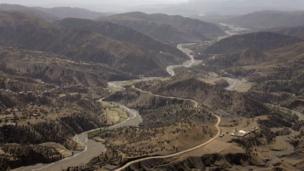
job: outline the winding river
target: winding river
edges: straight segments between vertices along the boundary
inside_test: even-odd
[[[202,60],[197,60],[194,58],[192,50],[191,50],[185,47],[187,46],[195,44],[196,43],[186,43],[184,44],[179,44],[177,45],[177,49],[178,49],[188,56],[189,58],[189,60],[188,60],[183,63],[179,65],[171,65],[166,68],[166,70],[171,77],[175,76],[176,74],[175,70],[178,68],[184,67],[186,68],[190,68],[196,65],[198,65],[202,63]]]
[[[78,143],[83,146],[84,146],[84,150],[80,152],[76,152],[73,156],[48,164],[39,164],[30,166],[22,167],[13,170],[18,171],[59,171],[67,168],[71,166],[77,166],[88,163],[90,160],[97,156],[106,151],[106,149],[105,145],[99,142],[97,142],[91,139],[88,139],[88,134],[95,131],[101,129],[99,128],[96,129],[90,130],[74,136],[73,139]],[[115,125],[109,127],[108,129],[114,129],[122,127],[131,126],[138,126],[142,121],[142,119],[138,112],[123,105],[117,104],[118,105],[129,114],[129,118]]]
[[[133,164],[134,164],[145,161],[155,159],[163,159],[175,157],[195,150],[205,146],[211,143],[220,136],[220,128],[219,126],[221,122],[221,120],[220,116],[219,116],[214,113],[213,112],[213,116],[218,119],[214,126],[217,130],[217,133],[210,139],[209,140],[191,148],[175,153],[166,155],[156,156],[146,157],[138,159],[128,162],[122,166],[114,170],[117,171],[121,171],[127,168]],[[196,60],[192,54],[192,52],[190,49],[186,48],[185,47],[192,44],[193,43],[189,44],[190,43],[186,44],[180,44],[176,47],[181,51],[184,52],[189,58],[189,60],[180,65],[175,65],[169,66],[167,67],[167,71],[171,77],[175,76],[176,74],[175,69],[183,67],[190,68],[196,65],[200,65],[203,61],[199,60]],[[155,96],[167,98],[172,99],[177,99],[184,100],[192,102],[194,107],[197,108],[199,104],[196,100],[178,97],[170,96],[166,96],[155,94],[151,92],[140,89],[134,86],[132,87],[136,89],[136,90],[145,93],[151,94]],[[159,78],[162,79],[167,79],[165,78]]]
[[[99,129],[98,127],[97,129],[90,130],[74,136],[73,139],[78,143],[84,146],[84,150],[80,152],[76,152],[73,156],[48,164],[39,164],[30,166],[22,167],[13,170],[17,171],[58,171],[67,168],[71,166],[77,166],[88,163],[92,159],[97,156],[106,151],[105,145],[99,142],[93,141],[95,140],[88,139],[88,134]],[[116,171],[122,170],[135,163],[136,163],[152,159],[161,159],[174,157],[194,150],[202,147],[214,141],[220,134],[220,130],[219,125],[221,121],[221,118],[215,114],[213,114],[217,119],[215,126],[218,132],[215,136],[206,142],[203,142],[199,145],[183,151],[168,155],[161,156],[147,157],[132,161],[127,163],[121,167],[116,169]],[[185,54],[190,59],[179,65],[170,65],[165,69],[172,78],[176,75],[175,69],[183,67],[190,68],[196,65],[202,64],[203,61],[195,59],[191,50],[186,47],[194,43],[178,44],[177,48]],[[121,104],[117,104],[124,110],[128,112],[129,118],[113,126],[109,127],[109,129],[113,129],[118,128],[129,126],[137,126],[143,121],[137,110],[131,109]],[[133,85],[138,82],[158,80],[165,80],[171,77],[144,77],[144,78],[132,80],[109,82],[108,87],[112,92],[119,91],[123,91],[125,86],[129,85]],[[230,78],[228,82],[230,84],[226,89],[232,91],[237,83],[237,79]],[[180,99],[191,101],[194,105],[194,107],[198,107],[198,102],[192,99],[187,99],[176,97],[171,97],[163,96],[161,97]],[[139,89],[137,90],[147,93],[152,93]],[[158,96],[162,96],[154,94],[152,95]]]
[[[99,129],[99,128],[90,130],[74,136],[73,139],[78,143],[83,146],[84,146],[84,150],[80,152],[76,152],[73,156],[48,164],[39,164],[17,168],[13,171],[57,171],[65,169],[71,166],[77,166],[88,163],[92,159],[97,156],[106,151],[105,145],[99,142],[93,141],[95,140],[88,139],[88,134]],[[124,110],[128,112],[129,118],[121,122],[108,128],[108,129],[112,129],[124,127],[129,126],[137,126],[143,121],[137,110],[131,109],[121,104],[117,104]],[[168,66],[166,69],[170,76],[176,76],[175,69],[182,67],[191,68],[189,67],[200,64],[203,61],[195,60],[191,50],[184,48],[184,45],[190,45],[188,44],[180,44],[176,47],[186,54],[190,59],[180,65],[176,65]],[[122,91],[125,86],[134,84],[139,82],[157,80],[164,80],[169,78],[163,77],[144,77],[144,78],[132,80],[108,82],[108,88],[113,91]],[[176,97],[170,97],[173,98],[178,98]],[[189,100],[188,98],[184,100]],[[196,105],[197,107],[197,103],[195,101]]]

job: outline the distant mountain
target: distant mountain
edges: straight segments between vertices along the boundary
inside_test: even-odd
[[[275,49],[265,51],[262,56],[259,57],[263,60],[256,61],[249,63],[242,63],[239,61],[246,61],[250,60],[250,56],[243,56],[237,60],[234,60],[233,64],[225,67],[228,71],[233,73],[237,75],[242,74],[252,81],[257,83],[254,89],[260,91],[264,92],[287,93],[291,93],[302,98],[304,94],[304,74],[304,43],[300,42]],[[289,102],[286,98],[281,100],[282,101],[287,100],[287,104],[297,100],[297,98],[293,98],[289,99]],[[218,62],[214,62],[213,65],[218,65]],[[303,112],[303,104],[301,108]],[[230,58],[227,55],[226,58]]]
[[[214,24],[203,22],[199,20],[184,17],[180,16],[176,16],[161,14],[147,14],[139,12],[134,12],[130,13],[127,13],[115,15],[106,18],[110,21],[118,24],[123,25],[138,31],[164,43],[173,44],[189,42],[199,42],[217,37],[225,34],[221,29]]]
[[[304,10],[304,0],[294,0],[290,1],[286,0],[253,0],[255,1],[249,0],[189,0],[186,2],[177,4],[161,5],[150,6],[146,6],[143,10],[151,13],[161,13],[176,14],[188,16],[223,15],[243,15],[245,14],[263,10],[288,11]]]
[[[94,19],[107,15],[106,13],[101,13],[81,8],[61,7],[48,8],[36,7],[31,7],[19,5],[11,4],[0,4],[0,11],[20,12],[35,16],[49,21],[67,18],[77,18],[90,19]]]
[[[277,33],[263,32],[259,32],[257,33],[253,33],[235,36],[225,39],[213,45],[205,51],[205,60],[206,66],[217,71],[221,70],[238,77],[238,76],[245,77],[249,80],[256,82],[255,90],[268,92],[284,92],[293,93],[299,96],[304,96],[304,83],[303,79],[304,67],[304,43],[303,39],[286,35],[282,35]]]
[[[98,63],[102,63],[129,73],[137,75],[162,75],[166,74],[165,68],[169,64],[174,64],[182,62],[186,58],[183,53],[172,47],[160,43],[144,35],[125,27],[109,23],[100,23],[88,20],[78,19],[57,21],[56,23],[50,23],[38,18],[20,13],[0,12],[0,45],[5,46],[9,46],[26,49],[44,51],[63,55],[73,60]]]
[[[220,41],[207,48],[204,52],[208,54],[228,54],[239,53],[247,49],[255,49],[261,51],[278,48],[284,46],[302,41],[301,39],[289,36],[276,33],[268,32],[257,32],[255,33],[250,33],[242,35],[238,35],[227,38]]]
[[[85,9],[80,8],[62,7],[56,7],[54,8],[35,8],[37,9],[51,15],[56,17],[60,19],[69,18],[76,18],[91,19],[95,19],[105,15],[107,15],[108,14],[96,12]]]
[[[57,24],[63,27],[78,30],[96,32],[108,36],[106,37],[110,37],[113,39],[125,42],[131,43],[144,48],[148,48],[152,49],[156,51],[169,51],[173,53],[176,53],[176,48],[168,45],[165,45],[139,32],[133,30],[127,27],[118,25],[107,21],[99,21],[97,22],[89,20],[83,19],[67,18],[69,19],[64,19],[57,22]]]
[[[0,4],[0,11],[13,12],[18,12],[23,13],[29,15],[30,15],[41,18],[48,21],[53,21],[57,19],[59,19],[55,16],[50,14],[35,8],[31,7],[24,6],[20,5],[10,4]]]
[[[220,70],[229,68],[237,70],[237,67],[261,64],[272,60],[272,56],[269,55],[270,51],[281,48],[298,43],[302,42],[304,41],[296,37],[269,32],[259,32],[255,33],[251,33],[242,35],[233,36],[229,38],[220,41],[211,46],[205,50],[201,50],[206,63],[210,69]],[[243,72],[237,72],[236,70],[237,75],[250,73],[250,71]]]
[[[245,15],[234,17],[224,20],[225,23],[228,23],[236,25],[243,27],[259,30],[264,29],[276,28],[287,27],[291,27],[300,26],[304,25],[304,11],[291,12],[275,11],[259,11],[261,12],[256,12]]]

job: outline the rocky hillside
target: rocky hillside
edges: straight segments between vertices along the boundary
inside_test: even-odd
[[[208,68],[212,68],[214,70],[242,66],[246,66],[251,65],[260,64],[264,62],[275,60],[276,58],[268,53],[269,52],[276,49],[282,48],[289,45],[296,44],[302,42],[302,39],[297,38],[297,37],[268,32],[259,32],[255,33],[251,33],[242,35],[233,36],[229,38],[224,39],[212,45],[206,49],[199,50],[198,52],[204,55],[200,56],[206,60],[204,61],[208,64]]]
[[[114,101],[134,109],[138,110],[143,120],[139,127],[128,127],[117,129],[114,131],[102,131],[98,136],[106,140],[105,144],[108,148],[107,152],[91,160],[88,165],[105,166],[108,164],[115,165],[120,165],[127,161],[144,156],[151,156],[155,155],[168,154],[185,149],[203,141],[215,134],[214,124],[216,119],[212,116],[211,111],[204,107],[194,105],[190,100],[178,99],[156,96],[152,94],[144,92],[132,87],[128,87],[125,91],[114,93],[105,100]],[[112,150],[115,155],[111,154]],[[92,170],[98,170],[96,168]]]
[[[55,161],[71,155],[71,151],[80,148],[71,138],[77,133],[107,125],[107,121],[100,105],[96,99],[105,95],[106,80],[111,78],[117,77],[119,80],[123,74],[118,71],[112,70],[100,65],[88,65],[76,63],[41,52],[24,50],[17,50],[13,48],[1,48],[0,52],[1,56],[0,83],[0,143],[1,155],[0,166],[1,170],[39,163],[47,163]]]
[[[87,93],[87,89],[78,87],[62,88],[56,88],[55,86],[33,79],[19,76],[3,75],[1,73],[0,86],[0,146],[1,152],[0,159],[1,170],[5,170],[8,168],[14,168],[22,166],[35,164],[39,162],[48,163],[67,157],[62,152],[71,150],[75,150],[79,146],[71,138],[76,134],[88,130],[106,125],[106,121],[103,116],[103,113],[98,103]],[[50,143],[55,145],[49,145]]]
[[[304,39],[304,23],[302,26],[287,28],[280,28],[272,29],[272,31],[282,34],[288,35],[291,36],[297,37],[301,39]]]
[[[303,78],[303,74],[304,58],[303,54],[304,50],[304,43],[299,43],[274,50],[269,52],[269,59],[273,58],[273,59],[259,65],[253,67],[256,73],[260,73],[260,75],[265,82],[260,85],[264,90],[271,91],[275,91],[277,92],[282,91],[292,93],[299,95],[304,95],[303,84],[304,86]]]
[[[217,37],[225,34],[220,28],[213,24],[204,22],[203,21],[187,18],[180,16],[173,16],[162,14],[148,14],[137,12],[132,12],[134,13],[129,13],[114,15],[107,19],[118,24],[126,26],[145,34],[155,39],[165,43],[172,44],[182,43],[189,42],[199,42]]]
[[[283,35],[275,33],[252,33],[250,34],[235,36],[223,40],[213,45],[206,50],[205,61],[207,68],[217,72],[220,70],[226,75],[232,75],[235,77],[244,77],[257,85],[253,88],[254,94],[253,98],[258,99],[267,103],[273,103],[282,105],[289,108],[303,112],[303,105],[301,102],[303,98],[303,58],[304,60],[303,54],[304,50],[303,41],[295,36]],[[300,31],[294,34],[302,33]]]
[[[102,64],[91,64],[69,60],[65,57],[50,53],[38,51],[25,50],[9,47],[0,47],[0,131],[0,147],[1,151],[0,158],[0,170],[39,163],[47,163],[59,160],[70,155],[70,150],[78,148],[76,143],[71,139],[76,133],[107,125],[107,121],[103,114],[102,108],[96,99],[105,96],[106,92],[107,81],[112,80],[119,80],[133,78],[123,72]]]
[[[79,62],[75,62],[65,58],[65,57],[38,51],[22,50],[14,48],[10,48],[0,47],[1,63],[1,67],[0,71],[15,77],[26,77],[30,79],[38,79],[42,82],[59,86],[85,86],[94,87],[98,86],[102,87],[106,87],[106,82],[112,80],[117,80],[133,78],[129,75],[121,71],[116,70],[105,65],[99,64],[87,64]]]
[[[209,107],[214,110],[223,110],[228,112],[234,115],[234,114],[244,116],[254,116],[262,114],[267,112],[267,109],[260,103],[256,101],[248,95],[240,93],[227,91],[221,87],[208,84],[198,79],[192,78],[186,78],[182,79],[177,79],[164,82],[160,83],[144,83],[137,85],[144,89],[151,90],[157,94],[161,94],[169,96],[174,96],[187,98],[194,99]]]
[[[48,52],[63,55],[73,60],[97,63],[105,64],[135,75],[153,75],[166,75],[165,68],[168,64],[173,64],[182,62],[186,57],[179,51],[157,42],[154,40],[134,31],[118,25],[105,23],[106,24],[100,24],[88,21],[80,20],[72,22],[69,20],[64,20],[58,24],[53,24],[37,18],[19,13],[2,12],[0,16],[0,45]],[[95,25],[94,29],[87,27],[77,27],[74,25],[87,23]],[[127,35],[132,35],[132,41],[127,41]],[[145,44],[141,44],[144,40]],[[111,30],[116,31],[112,33]]]
[[[278,48],[281,47],[295,43],[299,42],[302,40],[301,39],[293,37],[275,33],[269,32],[257,32],[255,33],[250,33],[242,35],[238,35],[227,38],[220,41],[207,48],[204,52],[210,54],[229,54],[238,53],[246,49],[255,49],[261,51]]]
[[[134,171],[143,170],[145,171],[154,166],[153,169],[161,171],[187,170],[201,170],[214,169],[231,171],[233,170],[232,165],[236,166],[240,166],[242,164],[249,162],[250,158],[249,156],[243,153],[238,153],[236,154],[228,154],[224,155],[218,154],[212,154],[206,155],[199,157],[193,157],[185,159],[181,161],[175,161],[170,163],[166,161],[162,160],[153,160],[142,162],[138,164],[135,164],[128,168],[128,170]],[[160,166],[155,163],[160,163],[160,162],[164,163],[164,164]]]

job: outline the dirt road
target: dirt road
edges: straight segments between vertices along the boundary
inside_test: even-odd
[[[221,122],[221,118],[217,115],[214,114],[214,115],[217,119],[217,124],[216,122],[215,126],[217,130],[217,134],[212,138],[206,142],[203,143],[199,145],[186,150],[182,151],[172,154],[160,156],[147,157],[131,161],[127,163],[121,167],[120,167],[114,170],[116,171],[121,171],[127,168],[133,164],[134,164],[145,161],[153,159],[163,159],[175,157],[182,155],[182,154],[190,152],[200,148],[209,144],[219,137],[220,135],[220,128],[219,126]]]
[[[93,158],[97,156],[106,150],[104,144],[88,139],[88,133],[98,130],[99,128],[87,131],[77,135],[73,138],[74,140],[85,147],[83,151],[75,154],[72,156],[59,161],[48,164],[39,164],[32,166],[23,167],[15,169],[15,171],[46,171],[51,170],[58,171],[66,168],[72,166],[78,166],[89,162]],[[184,67],[189,68],[202,62],[199,60],[195,60],[191,50],[183,47],[190,44],[180,44],[176,47],[186,54],[189,58],[189,60],[180,65],[173,65],[167,67],[167,71],[171,77],[176,75],[175,70],[177,68]],[[138,79],[134,80],[118,81],[108,83],[108,87],[112,92],[119,91],[123,91],[125,86],[129,85],[133,85],[139,82],[157,80],[165,80],[169,77],[145,77]],[[113,129],[128,126],[136,126],[143,121],[139,114],[136,110],[130,109],[123,105],[117,104],[118,105],[129,113],[129,118],[126,120],[113,126],[109,127],[109,129]],[[217,127],[218,131],[217,135],[208,141],[200,145],[184,151],[170,155],[139,159],[128,164],[122,167],[121,169],[125,168],[134,163],[146,160],[157,158],[165,158],[177,156],[184,153],[197,149],[208,144],[218,137],[220,133],[219,128],[219,124],[221,120],[219,116],[214,115],[219,120],[215,126]],[[176,97],[170,97],[153,94],[155,96],[167,98],[183,100],[190,101],[194,104],[194,107],[198,107],[199,103],[194,100]],[[139,91],[152,94],[151,92],[146,91],[138,89]]]
[[[153,159],[163,159],[170,158],[182,155],[182,154],[190,152],[203,147],[209,144],[214,141],[214,140],[220,136],[220,128],[219,126],[221,122],[221,118],[217,115],[213,114],[217,119],[217,121],[215,125],[215,127],[217,130],[217,134],[212,138],[208,140],[208,141],[196,146],[179,152],[172,154],[159,156],[147,157],[131,161],[122,166],[122,167],[115,169],[115,171],[120,171],[125,169],[131,165],[137,163]],[[191,51],[186,48],[184,48],[183,44],[179,44],[181,45],[178,45],[178,50],[179,49],[185,53],[190,59],[190,60],[185,62],[181,65],[179,65],[171,66],[167,67],[167,71],[171,76],[175,76],[175,72],[174,69],[181,67],[186,67],[188,68],[201,63],[202,61],[195,60],[193,56]],[[151,92],[143,90],[138,88],[133,85],[132,87],[138,91],[144,93],[150,94],[154,96],[166,98],[173,99],[183,100],[192,102],[195,108],[199,106],[198,102],[192,99],[181,98],[181,97],[166,96],[155,94]]]

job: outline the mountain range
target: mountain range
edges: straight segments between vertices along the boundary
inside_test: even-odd
[[[106,22],[102,22],[80,19],[69,19],[53,22],[49,22],[33,16],[12,12],[1,12],[0,17],[0,25],[1,33],[0,44],[3,46],[9,46],[31,50],[36,50],[59,54],[71,59],[79,61],[103,63],[133,74],[164,74],[165,66],[169,64],[179,63],[185,59],[185,55],[169,45],[162,44],[138,32],[132,30],[126,27]]]
[[[118,14],[107,14],[94,12],[83,9],[62,7],[54,8],[29,7],[5,4],[0,6],[0,171],[15,168],[30,170],[34,167],[43,169],[46,163],[51,163],[46,170],[96,170],[129,166],[126,170],[225,170],[229,171],[242,170],[303,170],[304,142],[304,28],[302,24],[302,12],[281,12],[267,11],[238,16],[226,16],[215,24],[183,16],[154,13],[133,12]],[[223,8],[230,3],[231,7],[246,7],[255,3],[244,0],[225,0]],[[199,12],[205,2],[195,0],[188,2],[193,7],[183,6],[185,10],[193,9],[193,13]],[[263,4],[267,7],[272,0],[257,0],[256,8]],[[169,76],[167,66],[174,68],[174,74]],[[250,28],[245,31],[237,26]]]
[[[217,15],[242,15],[253,12],[257,11],[270,10],[287,11],[291,11],[304,10],[303,5],[304,7],[304,2],[301,0],[293,0],[291,4],[290,1],[284,0],[257,0],[253,1],[249,0],[190,0],[183,3],[178,4],[162,5],[156,5],[153,7],[149,6],[143,9],[146,11],[153,12],[176,14],[179,14],[189,16],[194,16]]]
[[[106,13],[103,13],[92,11],[85,9],[81,8],[61,7],[46,8],[38,7],[31,7],[14,4],[0,4],[0,11],[6,11],[27,13],[28,14],[37,16],[47,20],[53,20],[67,18],[72,17],[76,18],[93,19],[99,18],[99,17],[107,15]]]
[[[147,14],[139,12],[133,12],[129,13],[126,13],[109,16],[108,19],[112,22],[129,27],[164,43],[173,44],[192,42],[200,42],[212,39],[221,36],[225,34],[217,25],[205,22],[198,20],[185,17],[162,14]]]

